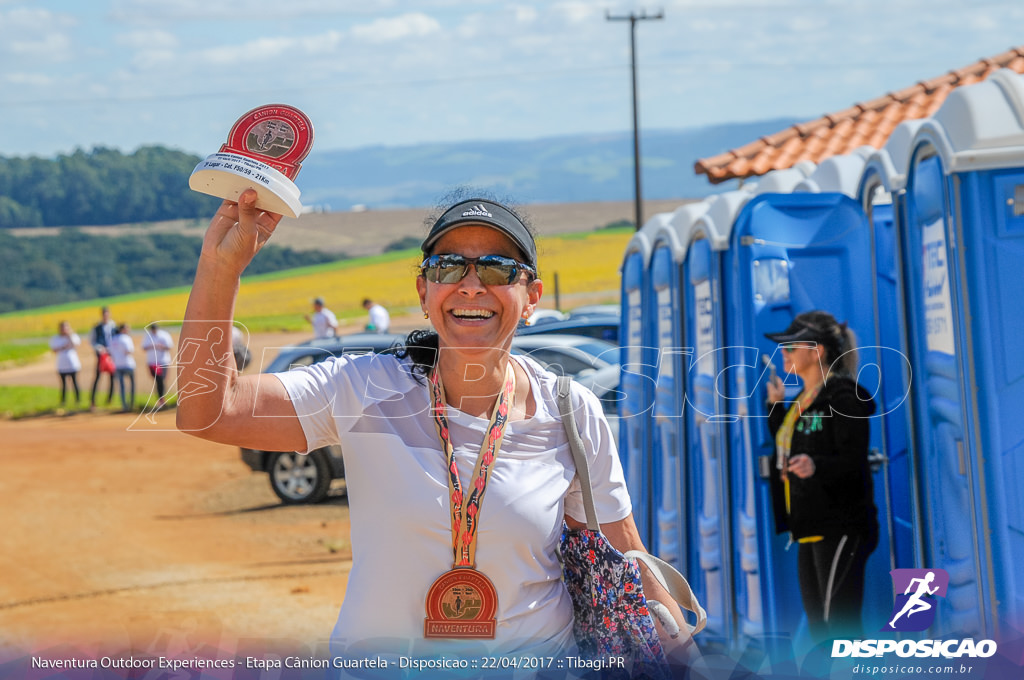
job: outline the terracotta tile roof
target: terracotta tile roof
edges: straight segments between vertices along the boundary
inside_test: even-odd
[[[903,121],[928,117],[937,111],[953,88],[980,82],[1000,68],[1009,68],[1024,75],[1024,45],[1003,53],[901,90],[789,128],[716,156],[698,160],[695,165],[696,174],[706,174],[712,183],[764,174],[772,170],[788,168],[805,159],[817,163],[831,156],[849,153],[865,144],[881,149],[895,127]]]

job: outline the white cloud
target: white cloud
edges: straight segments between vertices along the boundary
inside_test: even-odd
[[[786,27],[790,33],[811,33],[820,32],[828,27],[829,22],[819,17],[807,16],[800,16],[789,19],[786,23]]]
[[[260,63],[281,58],[289,58],[299,55],[321,54],[334,52],[343,41],[343,35],[336,31],[329,31],[318,35],[294,37],[267,37],[259,38],[237,45],[226,45],[208,48],[191,55],[179,55],[179,59],[202,65],[231,65],[251,63]]]
[[[437,20],[423,13],[416,12],[406,14],[391,18],[384,18],[375,20],[367,24],[356,25],[351,29],[352,37],[370,43],[381,43],[390,42],[412,38],[420,38],[440,31],[441,27]]]
[[[554,10],[561,15],[571,24],[577,24],[588,21],[593,21],[604,18],[604,9],[599,5],[593,3],[576,0],[569,0],[571,1],[559,2],[554,5]]]
[[[7,51],[20,56],[47,59],[64,59],[70,54],[71,40],[66,34],[58,33],[49,33],[44,35],[20,40],[12,40],[7,43]]]
[[[513,7],[516,23],[522,24],[526,24],[535,22],[539,16],[538,11],[534,7],[523,5],[516,5]]]
[[[194,0],[112,0],[109,15],[116,21],[133,24],[154,25],[164,25],[169,21],[186,21],[193,22],[255,20],[272,20],[276,17],[291,19],[307,16],[321,17],[335,15],[376,15],[398,5],[397,0],[375,0],[371,3],[341,3],[336,0],[290,0],[286,3],[276,0],[235,0],[229,3]]]
[[[4,81],[10,85],[36,87],[43,87],[53,84],[53,79],[48,76],[41,73],[16,72],[5,74]]]
[[[0,12],[0,51],[28,58],[45,61],[59,61],[67,59],[71,55],[72,42],[65,30],[74,26],[77,22],[72,17],[42,9],[18,7],[5,12]]]
[[[140,30],[117,35],[114,39],[115,44],[133,49],[148,50],[163,50],[176,48],[179,44],[178,38],[173,34],[163,30]]]

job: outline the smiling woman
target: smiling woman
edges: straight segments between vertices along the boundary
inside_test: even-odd
[[[572,604],[562,580],[557,552],[564,522],[578,528],[586,516],[569,442],[558,410],[556,376],[528,357],[509,355],[517,324],[534,311],[543,293],[533,235],[513,209],[491,200],[475,198],[450,205],[431,223],[414,287],[434,330],[413,332],[399,353],[340,357],[278,375],[238,376],[229,358],[228,333],[240,273],[275,230],[280,216],[258,212],[248,192],[235,204],[226,201],[209,225],[180,342],[178,428],[196,436],[250,448],[304,451],[340,444],[344,453],[350,507],[354,565],[331,645],[335,655],[398,655],[411,648],[423,655],[469,653],[563,657],[575,651]],[[574,385],[572,390],[588,459],[597,517],[604,533],[619,550],[641,549],[612,433],[594,394]],[[643,583],[652,598],[671,601],[652,577]]]

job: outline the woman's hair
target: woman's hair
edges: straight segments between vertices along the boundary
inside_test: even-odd
[[[464,186],[459,186],[445,194],[423,220],[425,232],[429,232],[438,219],[452,206],[471,198],[482,198],[502,205],[515,215],[526,228],[530,235],[535,237],[536,233],[529,220],[522,210],[515,207],[514,202],[506,198],[498,198],[490,191]],[[396,352],[396,356],[401,359],[409,358],[413,364],[412,369],[413,373],[425,376],[429,375],[436,363],[439,350],[439,338],[436,332],[420,329],[411,332],[407,337],[405,346]],[[424,256],[431,255],[427,251]]]
[[[858,366],[857,340],[856,335],[846,322],[840,323],[828,312],[817,310],[798,315],[796,319],[816,331],[822,345],[825,349],[824,363],[829,367],[829,372],[851,376],[855,376]]]
[[[396,351],[395,355],[400,359],[408,358],[412,363],[412,371],[414,375],[428,376],[436,363],[439,350],[439,337],[436,332],[422,329],[418,329],[411,332],[407,337],[404,346]]]

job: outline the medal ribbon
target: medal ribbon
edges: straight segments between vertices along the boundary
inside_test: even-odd
[[[475,567],[476,535],[478,526],[480,507],[494,461],[500,449],[508,419],[509,404],[515,389],[515,374],[510,362],[506,368],[505,383],[496,403],[474,469],[472,487],[468,496],[464,497],[450,436],[446,414],[444,391],[438,370],[433,371],[431,377],[431,408],[435,426],[446,456],[450,496],[451,522],[454,567]]]

